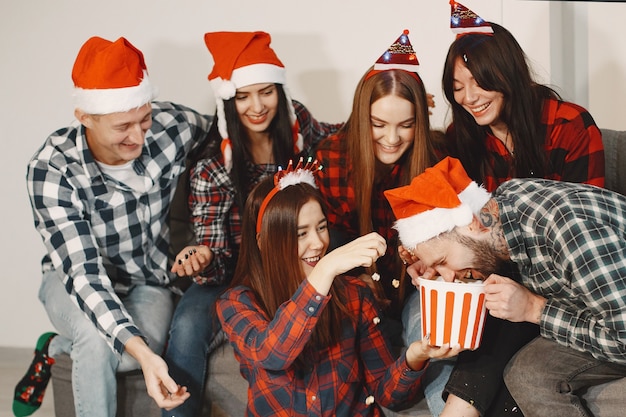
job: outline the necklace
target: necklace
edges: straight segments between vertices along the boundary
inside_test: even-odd
[[[504,140],[503,143],[505,147],[509,152],[513,157],[515,154],[513,146],[513,142],[512,138],[510,138],[510,135],[508,129]],[[510,143],[509,140],[510,139]]]

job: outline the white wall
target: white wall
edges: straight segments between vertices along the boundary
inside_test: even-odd
[[[626,2],[614,3],[595,2],[588,4],[588,81],[589,107],[597,124],[604,127],[619,130],[626,130],[626,50],[623,17],[626,12]]]
[[[293,96],[307,105],[318,119],[332,122],[344,120],[349,113],[354,87],[362,74],[407,27],[418,56],[427,90],[435,94],[437,105],[432,120],[435,127],[445,126],[446,106],[439,86],[444,57],[453,36],[448,27],[449,5],[447,0],[396,0],[388,2],[360,0],[300,2],[291,0],[212,2],[200,0],[116,0],[100,1],[78,0],[5,0],[0,6],[0,119],[3,132],[4,148],[0,156],[0,194],[2,198],[0,209],[0,253],[4,284],[0,293],[0,346],[32,347],[39,333],[50,330],[51,326],[37,297],[43,246],[34,228],[25,186],[25,165],[49,133],[72,121],[71,86],[70,72],[78,49],[89,36],[98,35],[112,40],[123,35],[144,52],[151,76],[162,92],[159,98],[183,103],[204,112],[213,112],[213,102],[206,77],[213,63],[203,41],[204,32],[219,30],[265,30],[273,35],[273,47],[288,69],[288,83]],[[584,10],[589,16],[589,84],[598,86],[589,92],[589,107],[598,122],[606,127],[626,129],[623,107],[617,99],[625,96],[626,61],[618,17],[626,11],[625,4],[608,4]],[[551,50],[555,48],[550,42],[550,6],[548,2],[509,0],[465,0],[465,4],[487,19],[503,24],[512,31],[535,65],[542,81],[550,81]]]

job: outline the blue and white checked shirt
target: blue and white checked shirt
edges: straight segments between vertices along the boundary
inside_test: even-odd
[[[592,186],[545,180],[522,180],[516,179],[503,184],[494,192],[512,260],[520,267],[523,285],[548,299],[540,320],[541,335],[577,350],[588,352],[599,359],[626,365],[626,196]]]
[[[58,130],[49,137],[28,164],[27,175],[28,192],[33,210],[35,225],[42,237],[47,253],[42,262],[43,271],[53,269],[60,271],[66,288],[77,304],[95,324],[117,352],[121,353],[127,340],[136,335],[141,335],[115,293],[126,293],[135,285],[166,286],[170,281],[168,262],[169,238],[168,213],[179,176],[184,172],[186,154],[207,136],[212,119],[183,106],[164,102],[153,102],[152,107],[152,126],[146,134],[143,152],[133,163],[133,168],[148,183],[147,192],[139,195],[129,187],[102,173],[87,146],[84,127],[76,121],[69,127]]]

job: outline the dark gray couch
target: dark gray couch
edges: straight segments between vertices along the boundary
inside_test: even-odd
[[[605,187],[612,190],[620,193],[626,195],[626,131],[619,131],[607,129],[601,129],[605,154]]]

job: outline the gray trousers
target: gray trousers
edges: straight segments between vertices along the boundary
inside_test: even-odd
[[[577,417],[581,416],[614,417],[626,415],[626,366],[594,359],[590,354],[574,350],[542,337],[537,337],[518,352],[507,365],[504,376],[506,385],[525,417],[543,416],[558,417]]]

